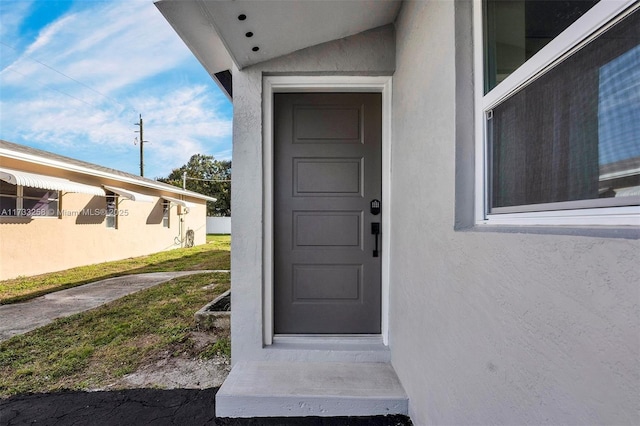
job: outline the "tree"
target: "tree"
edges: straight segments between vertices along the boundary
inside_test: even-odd
[[[189,159],[188,163],[172,171],[167,178],[160,178],[156,180],[183,188],[183,174],[186,170],[186,189],[217,198],[216,203],[207,201],[207,216],[231,216],[231,161],[221,161],[217,160],[212,156],[200,154],[195,154]]]

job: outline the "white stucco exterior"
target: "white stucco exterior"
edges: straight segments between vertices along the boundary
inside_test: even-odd
[[[471,8],[453,2],[406,2],[397,21],[396,71],[394,75],[392,208],[393,228],[391,275],[391,341],[392,363],[410,397],[410,414],[416,424],[630,424],[638,423],[640,329],[638,319],[640,245],[637,240],[590,237],[588,229],[580,236],[548,235],[454,230],[455,207],[463,200],[456,200],[456,142],[460,136],[456,128],[456,114],[463,114],[468,104],[456,103],[456,90],[465,90],[456,83],[456,74],[467,71],[456,67],[456,28],[470,31]]]
[[[265,221],[270,214],[262,203],[270,181],[265,175],[263,144],[265,136],[263,78],[270,76],[392,76],[390,167],[388,185],[390,229],[382,233],[388,245],[388,347],[391,363],[409,398],[409,412],[415,425],[502,424],[639,424],[640,401],[640,246],[637,229],[630,227],[515,227],[475,225],[475,178],[474,90],[472,2],[466,1],[405,1],[394,24],[306,49],[233,72],[234,142],[232,273],[232,362],[312,359],[304,350],[287,352],[287,358],[265,346],[265,278],[271,268],[265,260]],[[345,362],[330,348],[312,360]]]
[[[261,205],[263,195],[261,86],[263,74],[323,72],[389,74],[393,67],[391,213],[390,344],[392,363],[410,397],[410,413],[416,424],[448,424],[581,423],[631,424],[637,420],[638,367],[638,267],[640,248],[636,240],[519,233],[456,231],[456,112],[456,100],[455,11],[454,2],[418,2],[405,4],[397,23],[396,60],[393,64],[393,31],[390,27],[316,47],[234,74],[234,208],[232,270],[234,292],[232,324],[233,362],[264,359],[275,356],[263,347],[262,297],[264,293],[262,223],[264,212],[251,206]],[[459,19],[472,19],[469,9],[458,11]]]

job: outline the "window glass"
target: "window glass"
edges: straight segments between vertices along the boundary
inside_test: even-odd
[[[493,212],[497,208],[581,200],[602,200],[583,207],[635,204],[640,193],[640,12],[637,10],[568,58],[508,98],[490,112],[491,117],[487,123],[491,157],[491,207]]]
[[[164,200],[163,205],[163,227],[169,228],[170,224],[170,202]]]
[[[106,216],[105,220],[107,228],[117,228],[117,196],[113,193],[107,193],[106,202],[106,212],[105,216]]]
[[[17,185],[13,185],[1,180],[0,181],[0,216],[17,216]]]
[[[8,196],[0,195],[0,216],[16,216],[17,200],[15,196],[14,197]]]
[[[485,29],[485,94],[492,89],[525,62],[596,4],[599,0],[574,0],[570,1],[558,0],[485,0],[484,5]]]
[[[23,187],[23,215],[28,216],[49,216],[47,217],[57,216],[58,206],[58,192],[40,189],[37,188]]]
[[[6,182],[2,180],[0,180],[0,194],[3,195],[11,195],[16,196],[17,194],[17,185],[14,185]]]
[[[640,196],[640,184],[639,180],[640,166],[640,44],[599,68],[598,130],[599,148],[600,192],[601,196],[615,197],[628,196]],[[636,23],[640,20],[636,11]]]
[[[58,199],[59,195],[58,191],[52,191],[43,189],[28,187],[20,187],[1,181],[0,186],[0,215],[7,216],[54,217],[58,215]]]
[[[43,189],[24,186],[23,187],[23,195],[24,197],[37,198],[41,198],[44,194],[48,193],[48,190]]]

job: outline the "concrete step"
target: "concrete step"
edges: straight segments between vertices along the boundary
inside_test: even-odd
[[[274,336],[272,345],[264,347],[265,360],[287,362],[316,362],[349,363],[355,362],[370,363],[390,363],[391,353],[388,346],[383,345],[382,336]]]
[[[262,361],[258,362],[241,362],[237,363],[216,395],[216,417],[284,417],[317,416],[325,417],[338,416],[365,416],[399,414],[408,415],[408,399],[391,364],[385,363],[286,362],[275,361]]]

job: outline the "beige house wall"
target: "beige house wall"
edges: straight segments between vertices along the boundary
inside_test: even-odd
[[[206,201],[199,199],[186,199],[191,205],[188,213],[179,215],[184,209],[171,203],[169,228],[163,227],[162,218],[163,195],[180,198],[177,194],[76,173],[2,158],[2,166],[8,168],[70,179],[77,182],[99,186],[106,185],[127,189],[153,197],[153,203],[127,200],[119,196],[118,209],[121,213],[117,220],[117,229],[107,228],[105,218],[106,198],[78,193],[61,193],[59,209],[61,213],[60,217],[0,218],[0,280],[23,276],[27,276],[62,270],[74,267],[144,255],[181,247],[181,241],[190,228],[195,234],[194,245],[206,244]]]

